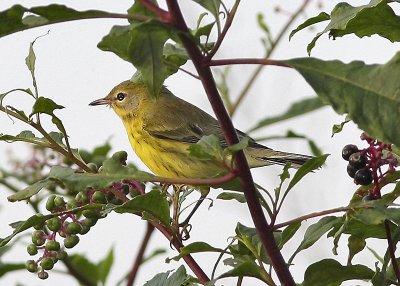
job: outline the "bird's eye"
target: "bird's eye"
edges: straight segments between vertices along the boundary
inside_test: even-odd
[[[118,93],[116,98],[117,98],[118,101],[123,101],[125,98],[125,94],[123,93]]]

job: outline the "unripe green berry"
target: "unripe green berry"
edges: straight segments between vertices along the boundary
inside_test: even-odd
[[[32,256],[37,254],[38,252],[37,246],[34,244],[30,244],[27,246],[27,250],[28,254]]]
[[[38,270],[38,266],[36,262],[33,260],[29,260],[25,262],[25,267],[29,272],[33,272],[32,273],[37,271]]]
[[[47,221],[47,225],[48,229],[52,231],[56,231],[60,230],[60,229],[62,225],[61,219],[59,217],[56,217],[52,218]]]
[[[57,252],[57,257],[59,260],[63,260],[68,257],[68,253],[65,251],[61,250]]]
[[[79,192],[76,196],[75,198],[77,202],[82,204],[84,205],[89,203],[89,198],[86,192]]]
[[[45,249],[49,251],[56,251],[60,250],[60,243],[56,241],[52,240],[51,240],[47,242],[45,246]]]
[[[42,268],[42,269],[46,270],[50,270],[54,267],[54,263],[53,259],[49,257],[44,257],[46,258],[43,258],[40,264]]]
[[[127,152],[123,151],[119,151],[115,153],[111,156],[114,158],[118,159],[121,164],[122,165],[126,165],[127,156]]]
[[[40,271],[42,272],[38,272],[38,278],[42,279],[43,280],[47,279],[49,276],[49,274],[45,271]]]
[[[71,234],[78,234],[82,229],[82,227],[80,223],[76,223],[75,222],[68,224],[67,228],[67,232]]]
[[[97,211],[92,209],[87,209],[89,210],[83,210],[82,212],[83,216],[85,216],[87,218],[98,218],[99,216],[99,215]]]
[[[64,239],[64,244],[65,248],[72,248],[76,245],[77,245],[80,239],[79,238],[77,235],[72,235]]]
[[[100,191],[96,191],[93,195],[92,198],[94,203],[100,203],[104,204],[107,203],[106,197],[104,193]]]
[[[46,239],[45,240],[45,235],[44,231],[40,230],[35,230],[32,234],[32,243],[38,246],[43,245],[45,243]]]
[[[82,228],[80,232],[78,233],[82,235],[83,235],[89,232],[90,230],[90,226],[84,225],[82,223],[81,227],[82,225]]]
[[[94,226],[97,223],[98,219],[99,218],[87,218],[81,221],[82,225],[90,227]]]
[[[57,196],[54,199],[54,203],[56,207],[61,208],[65,206],[65,202],[63,197]]]
[[[46,209],[51,212],[53,211],[55,207],[55,203],[54,201],[56,197],[55,195],[52,195],[48,197],[46,204]]]
[[[69,210],[73,209],[78,207],[78,203],[76,199],[70,199],[67,203],[66,208]]]

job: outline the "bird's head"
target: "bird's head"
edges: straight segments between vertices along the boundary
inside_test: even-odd
[[[106,97],[94,101],[88,104],[92,106],[103,105],[109,105],[122,119],[126,115],[131,114],[136,112],[141,101],[143,99],[147,96],[147,92],[146,88],[143,84],[139,83],[135,83],[128,80],[121,83],[114,87]]]

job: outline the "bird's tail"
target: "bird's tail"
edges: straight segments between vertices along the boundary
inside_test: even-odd
[[[313,157],[311,156],[299,154],[276,151],[272,149],[268,148],[248,148],[245,152],[248,160],[249,166],[253,168],[255,167],[259,167],[263,166],[276,164],[281,165],[285,165],[290,162],[292,168],[297,168],[301,167],[304,163]]]

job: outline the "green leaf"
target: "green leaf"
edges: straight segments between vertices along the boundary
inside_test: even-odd
[[[348,250],[349,248],[348,263],[346,264],[350,265],[353,258],[356,254],[360,252],[365,248],[366,244],[366,242],[364,238],[360,238],[352,235],[348,237]]]
[[[185,285],[183,284],[189,277],[186,273],[184,266],[180,266],[174,273],[170,275],[171,271],[169,271],[155,275],[152,279],[145,283],[144,286],[170,286]]]
[[[183,257],[184,256],[192,253],[209,252],[224,252],[224,250],[219,248],[212,247],[212,246],[204,242],[194,242],[182,248],[181,247],[179,255],[175,256],[170,259],[177,261]]]
[[[143,195],[139,195],[119,206],[115,206],[113,210],[118,213],[128,213],[145,212],[151,215],[151,217],[155,219],[160,221],[163,225],[168,227],[170,223],[169,209],[169,205],[166,199],[165,193],[158,190],[153,190]]]
[[[344,120],[344,121],[339,124],[337,124],[333,125],[332,129],[332,133],[331,137],[332,137],[336,134],[341,132],[343,129],[344,125],[348,123],[349,122],[351,121],[347,119]]]
[[[13,223],[12,226],[14,230],[12,234],[4,238],[0,238],[0,247],[1,247],[5,246],[8,242],[18,234],[36,225],[39,225],[44,223],[48,219],[53,217],[55,215],[45,215],[47,216],[39,215],[33,215],[25,221],[21,221],[16,223]]]
[[[293,177],[290,182],[286,190],[286,192],[287,192],[293,188],[304,176],[313,171],[321,167],[325,162],[329,154],[325,154],[318,157],[315,157],[307,161],[298,169]]]
[[[193,156],[199,159],[206,160],[214,160],[221,161],[223,157],[222,153],[223,153],[220,143],[219,138],[215,135],[211,134],[213,135],[204,136],[195,144],[191,144],[189,148],[188,147],[190,156]]]
[[[326,105],[326,104],[322,102],[320,98],[316,97],[304,99],[303,100],[293,103],[287,111],[282,114],[276,116],[264,118],[248,131],[251,132],[266,126],[279,122],[299,116],[311,112],[320,108]]]
[[[166,48],[166,55],[164,55],[165,44],[168,39],[178,39],[175,30],[171,27],[154,20],[150,20],[146,22],[132,21],[130,26],[114,26],[108,35],[106,35],[98,45],[101,50],[113,52],[125,60],[133,64],[141,75],[141,79],[146,86],[150,96],[154,98],[157,98],[164,81],[168,76],[176,72],[180,66],[186,62],[186,58],[182,57],[182,50],[172,56],[170,47]],[[155,17],[155,15],[141,4],[140,1],[136,1],[134,5],[128,10],[128,13],[148,17]]]
[[[41,189],[45,188],[51,184],[51,183],[48,179],[44,179],[37,182],[27,187],[22,190],[7,197],[8,201],[13,202],[24,200],[25,200],[37,194]]]
[[[36,56],[33,47],[34,42],[33,41],[30,45],[29,51],[28,55],[25,60],[27,66],[32,75],[34,75],[35,68]]]
[[[280,249],[291,239],[301,226],[301,222],[296,222],[298,223],[293,223],[287,226],[282,232],[282,236],[279,246]]]
[[[312,17],[308,19],[303,23],[301,24],[295,29],[290,33],[289,40],[294,36],[294,34],[303,29],[310,26],[330,19],[330,15],[324,12],[321,12],[320,14],[314,17]]]
[[[162,248],[155,248],[157,249],[153,249],[152,252],[142,259],[141,264],[143,264],[158,256],[162,254],[165,254],[167,252],[166,249]]]
[[[110,16],[114,14],[96,10],[79,11],[69,8],[63,5],[51,4],[52,5],[28,8],[19,5],[15,5],[8,9],[0,12],[0,37],[1,37],[20,31],[40,26],[63,22],[84,19],[98,18]]]
[[[93,285],[97,285],[97,283],[99,280],[99,270],[98,265],[97,265],[89,260],[83,255],[78,254],[75,254],[68,256],[69,261],[74,267],[76,269],[90,281]]]
[[[220,275],[218,278],[235,277],[253,277],[265,282],[266,280],[265,276],[263,275],[262,271],[258,265],[254,262],[250,261],[246,261],[237,265],[232,269]]]
[[[5,141],[9,143],[18,141],[30,143],[37,145],[43,146],[47,146],[48,145],[48,141],[44,138],[39,138],[35,136],[32,132],[33,131],[22,131],[21,133],[15,136],[14,135],[0,134],[0,141]]]
[[[296,250],[291,257],[288,262],[290,264],[293,260],[296,255],[301,251],[306,249],[310,247],[316,242],[326,233],[331,229],[337,224],[343,221],[343,218],[339,217],[331,216],[326,216],[321,219],[316,223],[315,223],[310,226],[309,226],[304,235],[304,237],[302,241]]]
[[[219,10],[221,3],[221,1],[219,0],[192,0],[197,3],[210,12],[216,18],[220,17],[219,16]]]
[[[248,145],[250,139],[247,137],[243,137],[240,142],[232,145],[229,145],[226,149],[225,147],[224,152],[226,152],[231,155],[233,155],[240,151],[246,149]]]
[[[335,260],[331,259],[324,259],[309,266],[305,272],[304,281],[302,284],[304,286],[340,286],[342,282],[350,280],[369,280],[374,276],[374,271],[363,265],[357,265],[343,266]]]
[[[387,3],[391,1],[381,0],[371,0],[368,4],[356,7],[344,2],[337,4],[330,14],[330,21],[326,28],[322,32],[318,33],[309,45],[307,49],[309,53],[314,46],[319,37],[323,34],[329,32],[329,36],[334,38],[343,36],[349,34],[354,34],[359,37],[370,36],[376,34],[393,42],[400,40],[400,17],[396,15],[392,8]]]
[[[3,275],[8,274],[12,272],[13,271],[22,270],[26,269],[25,267],[25,263],[0,263],[0,277],[5,276]]]
[[[61,109],[65,108],[64,107],[55,103],[52,99],[47,98],[43,97],[39,97],[35,102],[34,106],[33,107],[32,112],[30,115],[30,117],[35,114],[40,113],[44,113],[50,115],[54,115],[54,110]]]
[[[400,53],[397,53],[388,63],[381,65],[377,64],[373,65],[368,65],[363,62],[357,61],[346,64],[339,61],[324,61],[312,58],[294,59],[288,61],[306,80],[312,87],[323,101],[328,103],[340,114],[347,113],[349,118],[353,120],[359,127],[371,136],[385,142],[400,145],[400,133],[396,121],[392,119],[397,115],[400,108],[400,94],[397,92],[400,88]]]
[[[246,203],[246,199],[244,195],[245,194],[240,193],[226,192],[221,192],[217,197],[217,199],[226,200],[235,200],[241,203]]]
[[[97,264],[98,274],[99,280],[103,283],[101,284],[106,285],[106,281],[108,276],[110,272],[111,267],[113,264],[114,259],[113,248],[111,248],[105,258],[102,260]]]

